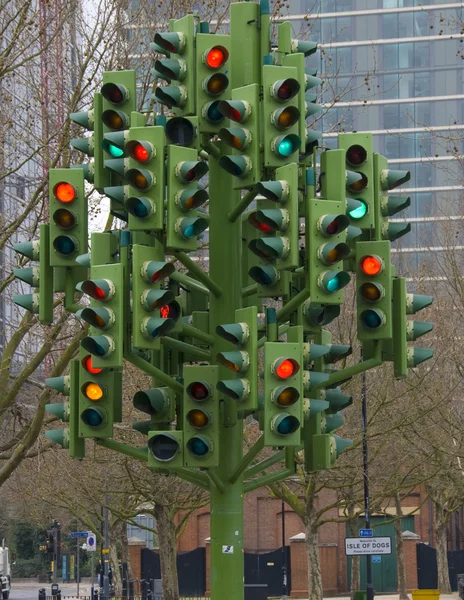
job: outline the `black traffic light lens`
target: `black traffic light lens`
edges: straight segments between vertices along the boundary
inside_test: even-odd
[[[55,211],[53,215],[53,219],[56,225],[65,230],[73,228],[76,223],[76,217],[73,212],[72,212],[67,209],[62,208]]]
[[[193,142],[196,136],[196,131],[194,125],[187,119],[183,117],[174,117],[167,122],[166,129],[166,136],[172,144],[176,145],[189,147]]]
[[[105,422],[104,414],[101,410],[94,408],[88,408],[81,413],[81,418],[85,425],[90,427],[97,428],[101,426]]]
[[[60,254],[64,256],[68,256],[74,253],[77,249],[77,245],[75,241],[71,237],[67,236],[59,236],[53,240],[53,245],[55,250]]]
[[[165,434],[158,434],[148,440],[148,447],[155,459],[162,461],[171,461],[179,451],[179,444],[177,440]]]
[[[359,145],[352,145],[347,151],[346,155],[346,159],[349,164],[356,167],[362,165],[367,159],[367,152],[365,148]]]
[[[187,447],[191,454],[195,456],[202,457],[209,453],[209,448],[206,442],[202,438],[198,437],[192,437],[187,443]]]

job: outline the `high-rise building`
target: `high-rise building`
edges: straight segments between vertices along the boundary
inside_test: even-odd
[[[320,52],[310,59],[311,65],[317,67],[325,80],[322,99],[326,106],[334,105],[324,113],[316,127],[322,128],[324,135],[321,145],[331,148],[336,147],[336,133],[343,131],[369,131],[373,133],[374,149],[388,158],[390,168],[409,170],[412,178],[400,193],[411,195],[411,207],[396,216],[411,223],[412,231],[394,244],[395,262],[401,266],[401,274],[408,277],[437,275],[437,262],[451,243],[456,250],[464,250],[462,226],[462,166],[464,45],[463,40],[464,6],[462,2],[448,2],[437,0],[292,0],[286,6],[285,18],[291,19],[295,37],[309,38],[321,44]]]

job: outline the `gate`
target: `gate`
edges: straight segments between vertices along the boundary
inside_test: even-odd
[[[179,587],[180,596],[191,597],[204,597],[206,589],[206,555],[205,548],[198,548],[192,551],[177,554],[177,564]],[[142,579],[161,579],[160,563],[159,552],[145,548],[146,549],[142,549],[141,566]]]
[[[438,589],[438,577],[437,570],[436,549],[426,544],[420,543],[416,545],[417,551],[417,559],[418,585],[419,589]],[[464,572],[464,551],[452,551],[447,553],[448,561],[448,570],[450,583],[452,591],[457,591],[457,575]]]
[[[268,596],[281,596],[282,592],[282,548],[263,554],[245,552],[244,562],[245,568],[245,584],[268,584]],[[290,594],[291,588],[290,547],[286,546],[285,548],[287,568],[287,581],[288,591]]]

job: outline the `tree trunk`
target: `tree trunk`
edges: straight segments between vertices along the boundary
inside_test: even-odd
[[[451,594],[451,590],[449,578],[447,551],[447,531],[446,527],[447,521],[442,517],[443,509],[434,501],[434,516],[436,540],[438,581],[438,588],[442,594]]]
[[[175,527],[170,514],[170,507],[164,506],[156,503],[154,510],[158,534],[160,561],[163,595],[163,600],[179,600],[179,595],[178,579],[176,557],[176,540]]]
[[[122,565],[126,564],[127,571],[127,575],[128,579],[133,579],[133,571],[131,565],[129,548],[127,534],[127,527],[123,527],[122,530],[120,539],[121,543],[121,561]]]
[[[351,562],[351,586],[350,588],[351,598],[354,598],[354,593],[358,590],[360,590],[361,583],[360,562],[360,556],[353,556]],[[357,517],[348,520],[350,536],[353,537],[358,537]]]
[[[109,542],[110,554],[110,562],[112,573],[112,581],[115,591],[115,597],[122,597],[122,584],[117,551],[117,547],[123,530],[125,526],[125,522],[119,522],[110,528]]]
[[[396,517],[394,523],[396,543],[397,565],[399,600],[408,600],[406,581],[405,561],[404,552],[404,544],[402,534],[401,519],[403,516],[400,497],[398,493],[395,496]]]
[[[305,524],[307,558],[308,570],[308,597],[312,600],[323,600],[323,592],[318,542],[318,530],[314,523],[309,518]]]

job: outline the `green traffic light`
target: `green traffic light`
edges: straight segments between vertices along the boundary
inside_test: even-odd
[[[332,271],[323,273],[320,279],[319,284],[322,289],[328,293],[334,293],[344,288],[349,283],[351,278],[347,272],[341,271],[337,272]]]
[[[368,211],[368,207],[367,203],[362,200],[358,199],[347,198],[347,205],[348,209],[347,214],[351,219],[356,220],[362,219],[366,215]]]
[[[273,140],[272,145],[272,149],[277,156],[281,158],[288,158],[299,149],[301,145],[301,141],[299,137],[295,134],[290,134],[283,136],[279,136]]]

